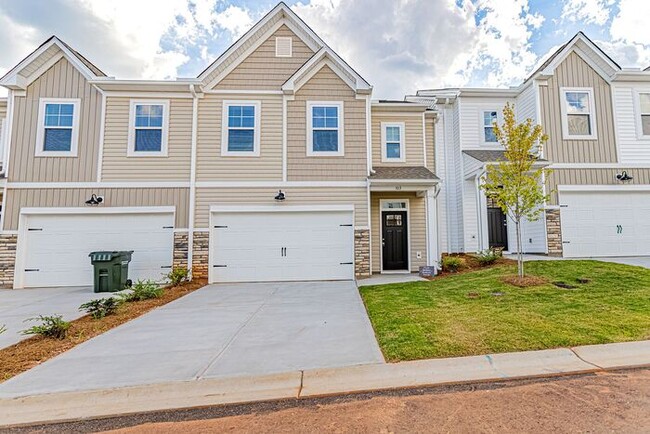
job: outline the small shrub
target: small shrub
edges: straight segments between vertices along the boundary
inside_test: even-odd
[[[138,280],[128,292],[121,294],[121,300],[125,302],[132,302],[145,300],[154,298],[158,298],[163,295],[164,288],[160,287],[157,283],[151,280],[144,281]]]
[[[185,268],[179,268],[174,268],[167,274],[165,276],[171,285],[176,286],[186,282],[189,280],[189,269]]]
[[[501,252],[495,249],[486,249],[488,250],[481,251],[477,253],[476,258],[481,266],[486,266],[494,264],[501,256]]]
[[[95,319],[100,319],[104,317],[115,313],[122,302],[122,300],[112,297],[108,297],[110,298],[96,299],[91,301],[83,304],[79,307],[79,310],[83,310],[87,313],[91,315]]]
[[[463,258],[452,256],[447,256],[442,259],[442,267],[443,271],[450,272],[457,272],[465,265],[465,261]]]
[[[47,337],[59,339],[64,339],[71,324],[70,322],[63,320],[62,315],[56,315],[48,316],[40,315],[35,318],[30,318],[24,321],[29,321],[40,320],[41,324],[33,326],[22,331],[22,334],[27,335],[32,335],[36,334]]]
[[[0,334],[1,334],[7,331],[6,325],[1,325],[0,328]]]

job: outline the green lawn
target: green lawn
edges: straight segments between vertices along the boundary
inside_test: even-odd
[[[360,290],[384,356],[390,361],[459,356],[614,342],[650,339],[650,269],[595,261],[538,261],[525,264],[527,273],[545,277],[551,282],[561,281],[578,287],[572,290],[559,288],[549,283],[539,287],[519,288],[500,282],[500,276],[517,273],[514,266],[497,267],[446,277],[431,281],[363,287]],[[579,278],[591,279],[589,283],[577,284]],[[471,292],[479,294],[475,298],[467,297]],[[493,292],[503,292],[501,296],[492,295]]]

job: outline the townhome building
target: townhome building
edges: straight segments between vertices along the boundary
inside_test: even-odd
[[[487,166],[503,160],[503,149],[493,136],[493,121],[499,122],[505,103],[514,104],[518,122],[530,119],[543,127],[549,139],[542,148],[538,164],[552,169],[550,175],[542,181],[549,198],[540,221],[523,223],[523,252],[570,257],[594,257],[650,255],[650,71],[623,69],[581,31],[554,53],[520,85],[508,89],[464,88],[421,90],[405,100],[427,104],[438,112],[435,173],[445,180],[439,199],[440,244],[443,252],[471,252],[492,247],[501,247],[512,252],[516,251],[513,225],[480,189],[480,180]]]
[[[440,156],[435,152],[438,113],[424,103],[372,100],[372,86],[322,40],[284,3],[279,4],[195,78],[168,80],[125,80],[111,77],[57,37],[50,38],[0,79],[9,94],[4,105],[0,102],[2,125],[2,210],[0,241],[0,285],[13,288],[88,285],[93,281],[88,253],[98,250],[134,250],[130,278],[158,280],[173,267],[191,267],[194,277],[205,277],[214,282],[354,279],[375,272],[414,272],[422,266],[436,267],[441,252],[437,235],[439,179],[434,172]]]

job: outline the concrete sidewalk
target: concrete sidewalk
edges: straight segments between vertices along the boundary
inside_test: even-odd
[[[285,399],[293,399],[390,389],[554,376],[594,372],[605,370],[650,366],[650,340],[547,350],[442,359],[423,360],[390,364],[381,363],[326,369],[316,369],[253,377],[216,378],[141,386],[24,396],[0,399],[0,426],[41,423],[182,408]]]

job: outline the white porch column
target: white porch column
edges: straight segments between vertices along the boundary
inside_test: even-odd
[[[484,182],[484,176],[485,171],[476,176],[477,213],[478,227],[478,247],[479,251],[485,250],[489,248],[489,234],[487,210],[487,197],[484,190],[480,187]]]
[[[435,267],[437,272],[439,270],[440,252],[438,241],[438,215],[437,198],[438,188],[434,187],[426,190],[426,217],[427,257],[427,265]]]

